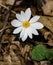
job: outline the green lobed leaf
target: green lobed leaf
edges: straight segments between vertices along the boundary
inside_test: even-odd
[[[47,50],[46,58],[49,60],[53,60],[53,49],[49,50]]]
[[[35,60],[39,61],[45,59],[46,57],[47,49],[44,45],[40,45],[40,44],[36,46],[32,49],[32,50],[30,54],[32,59]]]

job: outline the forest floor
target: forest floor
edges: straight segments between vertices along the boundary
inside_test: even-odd
[[[53,65],[53,59],[51,60],[47,60],[47,59],[40,61],[36,61],[32,59],[31,60],[30,53],[33,47],[39,44],[45,45],[48,49],[53,49],[53,5],[52,7],[53,3],[53,0],[49,1],[50,0],[47,0],[45,5],[43,7],[42,5],[40,9],[36,7],[38,7],[38,4],[37,6],[35,5],[34,4],[35,1],[31,0],[32,1],[26,4],[26,2],[23,3],[22,0],[16,1],[14,3],[14,0],[7,0],[3,2],[3,0],[1,0],[0,3],[0,65]],[[38,30],[38,31],[40,35],[38,36],[33,36],[33,39],[32,40],[28,39],[24,42],[23,42],[19,39],[19,35],[13,35],[13,33],[12,33],[14,29],[12,25],[11,26],[11,21],[16,18],[16,16],[15,18],[16,13],[20,13],[20,11],[24,11],[29,7],[30,7],[32,12],[32,16],[39,15],[40,17],[39,22],[41,22],[44,26],[44,28],[40,30]],[[39,6],[41,4],[40,2]]]

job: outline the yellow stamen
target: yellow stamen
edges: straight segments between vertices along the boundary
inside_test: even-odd
[[[28,21],[24,21],[22,24],[23,27],[28,28],[30,26],[30,22]]]

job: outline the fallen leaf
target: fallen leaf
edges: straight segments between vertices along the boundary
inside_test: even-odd
[[[2,0],[0,0],[0,4],[2,4]]]
[[[40,22],[48,29],[53,33],[53,17],[51,17],[41,16],[40,20],[39,18],[39,22]]]
[[[15,0],[7,0],[6,3],[6,4],[13,5],[13,4]]]
[[[47,44],[51,46],[53,46],[53,40],[50,39]]]
[[[42,9],[44,14],[47,15],[53,16],[53,1],[49,0],[51,1],[46,1],[46,4],[43,4]]]
[[[51,32],[45,32],[44,37],[44,38],[49,40],[52,39],[53,39],[53,36]]]
[[[6,3],[6,4],[10,5],[14,5],[13,4],[15,0],[7,0]],[[22,1],[23,0],[18,0],[16,3],[16,5],[19,5]]]
[[[50,65],[50,61],[40,61],[40,64],[43,65]]]

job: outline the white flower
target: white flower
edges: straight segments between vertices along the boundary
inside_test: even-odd
[[[28,10],[27,8],[25,12],[21,11],[21,14],[16,14],[17,21],[16,19],[11,22],[12,26],[17,27],[13,32],[13,34],[17,34],[20,33],[20,39],[21,37],[22,41],[25,41],[27,38],[28,37],[32,39],[33,35],[32,37],[32,34],[36,35],[40,35],[39,34],[37,30],[38,29],[40,29],[44,27],[43,24],[42,24],[39,22],[37,22],[40,17],[41,16],[34,16],[34,17],[30,19],[31,15],[31,11],[29,7]]]

